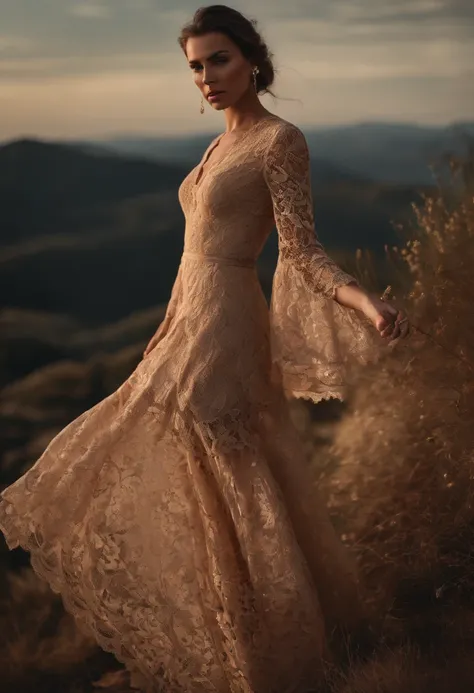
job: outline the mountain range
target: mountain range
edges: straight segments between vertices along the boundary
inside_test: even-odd
[[[357,176],[375,181],[416,185],[431,185],[435,181],[429,165],[438,165],[447,153],[462,155],[474,137],[474,121],[460,121],[444,126],[427,126],[411,124],[367,122],[352,125],[315,128],[302,126],[312,155],[318,161],[324,161],[326,169],[332,164],[339,175],[344,172],[348,176]],[[208,143],[218,132],[203,135],[154,137],[146,136],[120,135],[75,143],[83,147],[105,149],[121,154],[144,157],[163,162],[172,161],[193,165],[198,161]]]

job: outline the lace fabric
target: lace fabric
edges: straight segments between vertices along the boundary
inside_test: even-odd
[[[311,397],[342,396],[345,365],[352,356],[363,360],[370,352],[370,332],[362,317],[334,302],[334,287],[353,280],[329,259],[314,235],[306,142],[299,128],[275,116],[259,122],[225,152],[222,136],[212,142],[199,164],[184,180],[178,192],[186,219],[184,251],[155,347],[118,390],[73,421],[56,436],[30,470],[1,494],[0,525],[10,548],[20,545],[30,551],[33,568],[58,592],[80,626],[131,670],[134,684],[152,693],[303,693],[319,684],[323,662],[328,658],[327,634],[337,623],[347,627],[361,619],[357,580],[349,554],[343,549],[315,487],[308,459],[289,415],[288,396]],[[270,310],[259,284],[255,263],[275,221],[281,245]]]
[[[271,194],[279,242],[279,255],[273,282],[271,303],[272,353],[282,372],[285,390],[289,396],[305,398],[315,402],[332,397],[344,399],[351,366],[358,363],[367,363],[377,357],[378,350],[374,330],[364,316],[342,306],[334,300],[337,287],[349,284],[359,285],[356,279],[342,270],[327,254],[318,239],[315,229],[311,186],[309,150],[303,133],[295,126],[287,126],[277,129],[265,156],[264,175]]]

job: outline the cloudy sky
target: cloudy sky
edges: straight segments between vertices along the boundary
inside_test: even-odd
[[[190,71],[176,41],[180,28],[202,3],[191,0],[0,0],[0,140],[29,135],[51,138],[87,137],[123,133],[152,134],[205,132],[222,130],[223,118],[207,106],[205,116],[199,115],[200,99]],[[302,126],[338,124],[371,120],[440,124],[474,118],[474,3],[470,0],[260,0],[233,0],[231,6],[258,20],[260,29],[274,54],[278,75],[275,87],[279,101],[264,96],[263,101],[268,109]]]

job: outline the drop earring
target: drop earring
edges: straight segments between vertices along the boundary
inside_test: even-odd
[[[257,75],[259,72],[259,71],[258,67],[254,67],[252,71],[253,77],[253,82],[256,93],[257,91]]]
[[[204,105],[204,100],[202,95],[201,98],[201,102],[200,111],[201,115],[204,114],[205,110]]]

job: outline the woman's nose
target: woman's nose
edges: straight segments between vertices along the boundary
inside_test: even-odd
[[[203,73],[203,80],[204,84],[209,85],[214,81],[213,77],[212,72],[209,68],[204,68]]]

